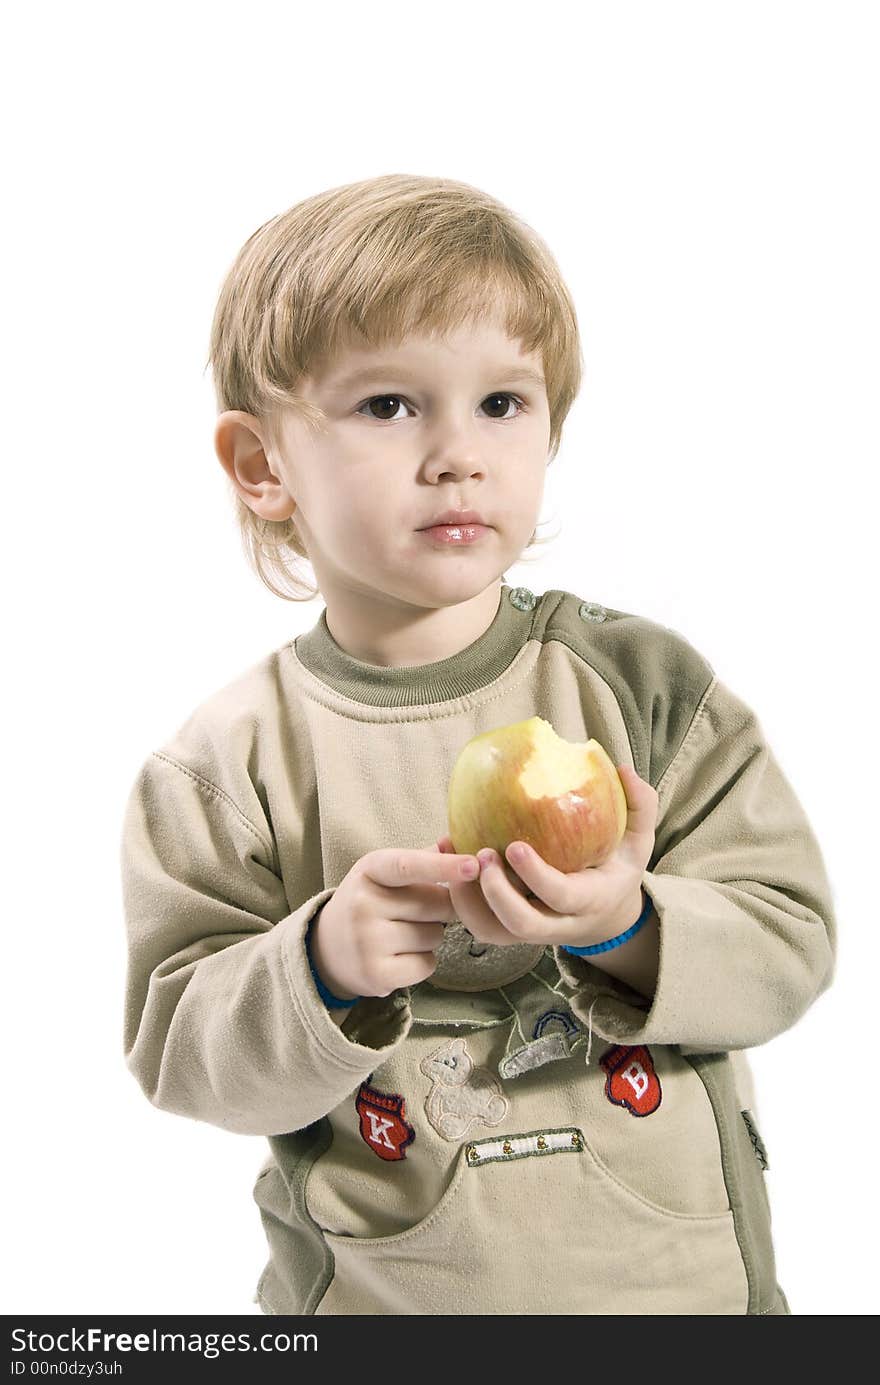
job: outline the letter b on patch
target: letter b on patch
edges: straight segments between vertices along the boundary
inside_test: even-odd
[[[601,1056],[600,1063],[606,1073],[605,1094],[612,1103],[625,1107],[632,1115],[641,1117],[653,1113],[660,1105],[662,1092],[649,1049],[643,1045],[632,1047],[614,1045]]]

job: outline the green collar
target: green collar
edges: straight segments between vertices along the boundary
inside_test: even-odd
[[[499,605],[491,624],[477,640],[450,657],[423,665],[388,667],[366,663],[351,656],[336,643],[328,628],[325,608],[314,628],[294,639],[292,647],[299,662],[324,684],[350,699],[365,704],[384,707],[407,706],[456,700],[489,684],[505,671],[530,637],[543,597],[536,597],[525,589],[502,584]]]

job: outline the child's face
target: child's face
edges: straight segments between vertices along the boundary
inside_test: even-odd
[[[282,421],[283,447],[264,463],[261,482],[239,492],[257,513],[276,520],[294,514],[325,601],[331,609],[334,596],[372,595],[382,601],[433,608],[466,601],[493,584],[523,552],[539,519],[549,449],[550,415],[544,383],[517,374],[529,370],[543,376],[541,356],[528,354],[497,325],[460,328],[444,340],[416,335],[385,349],[352,346],[333,358],[320,374],[298,382],[297,393],[323,409],[327,423],[318,433],[288,410]],[[488,528],[470,544],[440,544],[419,531],[447,509],[478,511]],[[369,369],[369,378],[350,376]]]

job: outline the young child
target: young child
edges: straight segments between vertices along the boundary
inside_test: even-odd
[[[679,633],[561,589],[535,594],[503,577],[534,539],[545,477],[582,374],[576,314],[551,253],[530,228],[484,192],[451,180],[393,174],[329,190],[268,221],[244,244],[220,292],[210,343],[218,410],[215,445],[237,507],[246,549],[264,583],[285,599],[324,598],[320,620],[203,702],[139,771],[125,811],[121,865],[129,950],[124,1047],[128,1067],[155,1106],[241,1134],[266,1136],[270,1152],[253,1188],[271,1252],[255,1296],[266,1314],[789,1314],[776,1278],[762,1144],[745,1050],[790,1029],[833,980],[836,929],[829,884],[817,840],[753,713]],[[626,836],[604,865],[563,875],[529,849],[484,863],[456,853],[447,833],[446,793],[453,762],[472,736],[537,715],[572,743],[597,738],[618,767],[629,806]],[[301,584],[290,561],[308,558],[318,589]]]

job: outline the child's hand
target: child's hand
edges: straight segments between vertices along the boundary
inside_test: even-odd
[[[465,879],[468,867],[478,874],[476,858],[452,854],[446,863],[436,863],[436,852],[430,848],[383,848],[370,851],[356,861],[314,919],[310,949],[312,962],[324,985],[340,1000],[371,996],[387,996],[395,988],[416,985],[432,974],[437,964],[434,952],[443,940],[445,925],[457,918],[449,893],[450,884]]]
[[[566,874],[555,869],[525,843],[510,843],[504,861],[492,850],[492,859],[473,883],[461,883],[449,878],[449,894],[458,918],[477,941],[504,946],[524,943],[587,946],[610,939],[631,926],[640,916],[644,903],[641,880],[654,848],[658,806],[658,792],[627,766],[617,766],[629,806],[626,830],[615,852],[601,865]],[[440,852],[454,852],[450,837],[444,835],[437,844]],[[516,848],[524,849],[522,859],[516,855]]]

